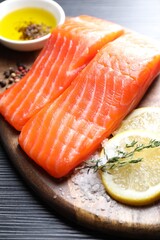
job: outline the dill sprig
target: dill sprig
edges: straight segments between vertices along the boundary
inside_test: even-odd
[[[91,160],[90,163],[85,162],[84,168],[87,168],[89,173],[90,170],[93,170],[95,172],[99,171],[98,170],[110,172],[109,170],[115,169],[116,168],[123,167],[129,164],[133,164],[141,162],[144,159],[142,158],[134,158],[134,154],[137,152],[143,151],[144,149],[155,148],[160,146],[160,141],[154,140],[150,140],[148,144],[138,144],[138,141],[133,140],[130,144],[126,144],[125,147],[126,148],[132,148],[134,149],[129,152],[125,152],[116,148],[117,154],[116,156],[109,158],[105,150],[105,148],[102,148],[101,155],[101,157],[100,158],[95,160],[96,159]]]

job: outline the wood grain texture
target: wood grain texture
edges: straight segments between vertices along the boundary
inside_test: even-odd
[[[96,176],[96,183],[90,184],[93,178],[93,175],[86,175],[86,179],[82,176],[86,173],[80,174],[76,173],[66,180],[61,182],[55,181],[34,164],[17,146],[17,134],[1,117],[0,128],[0,142],[4,150],[0,149],[0,217],[0,239],[94,239],[116,239],[113,236],[118,234],[118,239],[124,239],[124,237],[137,239],[141,237],[142,235],[149,239],[159,239],[160,235],[160,204],[159,202],[151,206],[140,209],[138,208],[132,208],[119,204],[111,199],[105,193],[98,176]],[[95,0],[57,0],[63,6],[67,15],[74,16],[81,14],[89,14],[113,21],[157,39],[160,39],[160,30],[159,26],[160,18],[160,5],[158,0],[149,1],[145,0],[137,0],[133,1],[121,0],[103,0],[99,1]],[[37,52],[29,53],[20,53],[6,49],[0,46],[0,77],[3,77],[3,70],[11,66],[15,65],[17,61],[30,65],[37,55]],[[141,106],[152,105],[160,106],[160,79],[158,77],[141,103]],[[96,227],[105,234],[95,232]],[[33,191],[25,185],[26,181],[33,190]],[[16,174],[17,168],[21,175]],[[84,227],[78,227],[77,222]],[[73,222],[68,222],[67,217]],[[90,227],[95,230],[89,231]],[[86,180],[84,188],[84,178]]]

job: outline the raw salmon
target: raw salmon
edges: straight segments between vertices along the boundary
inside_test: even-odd
[[[98,50],[108,42],[113,40],[118,37],[123,33],[123,28],[119,25],[96,18],[88,16],[79,16],[68,20],[62,25],[54,30],[48,42],[40,54],[27,75],[18,83],[12,88],[6,91],[0,99],[0,112],[8,122],[18,130],[20,130],[30,117],[40,110],[46,103],[56,98],[69,86],[72,81],[78,74],[89,62],[96,54]]]
[[[157,47],[144,37],[138,34],[131,33],[126,34],[103,47],[92,61],[88,65],[77,77],[72,83],[54,102],[47,105],[27,122],[20,134],[19,143],[22,148],[31,158],[51,175],[57,178],[63,177],[67,174],[74,168],[82,162],[92,153],[96,150],[104,138],[109,137],[118,126],[122,120],[139,102],[152,82],[160,71],[160,54],[159,47]]]

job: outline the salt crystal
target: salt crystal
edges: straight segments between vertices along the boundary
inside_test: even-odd
[[[97,192],[99,189],[99,184],[94,184],[96,185],[93,185],[91,190],[92,190],[93,193]]]

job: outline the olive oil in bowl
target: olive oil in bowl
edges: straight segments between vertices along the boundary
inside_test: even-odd
[[[38,38],[43,36],[51,32],[57,25],[57,21],[55,17],[49,11],[39,8],[22,8],[11,12],[1,19],[0,24],[0,36],[13,40],[30,40]]]
[[[25,0],[7,0],[0,3],[0,43],[9,48],[14,50],[21,51],[33,51],[38,50],[43,48],[51,33],[54,28],[59,25],[64,23],[65,19],[65,13],[62,7],[56,2],[52,0],[31,0],[33,1]]]

